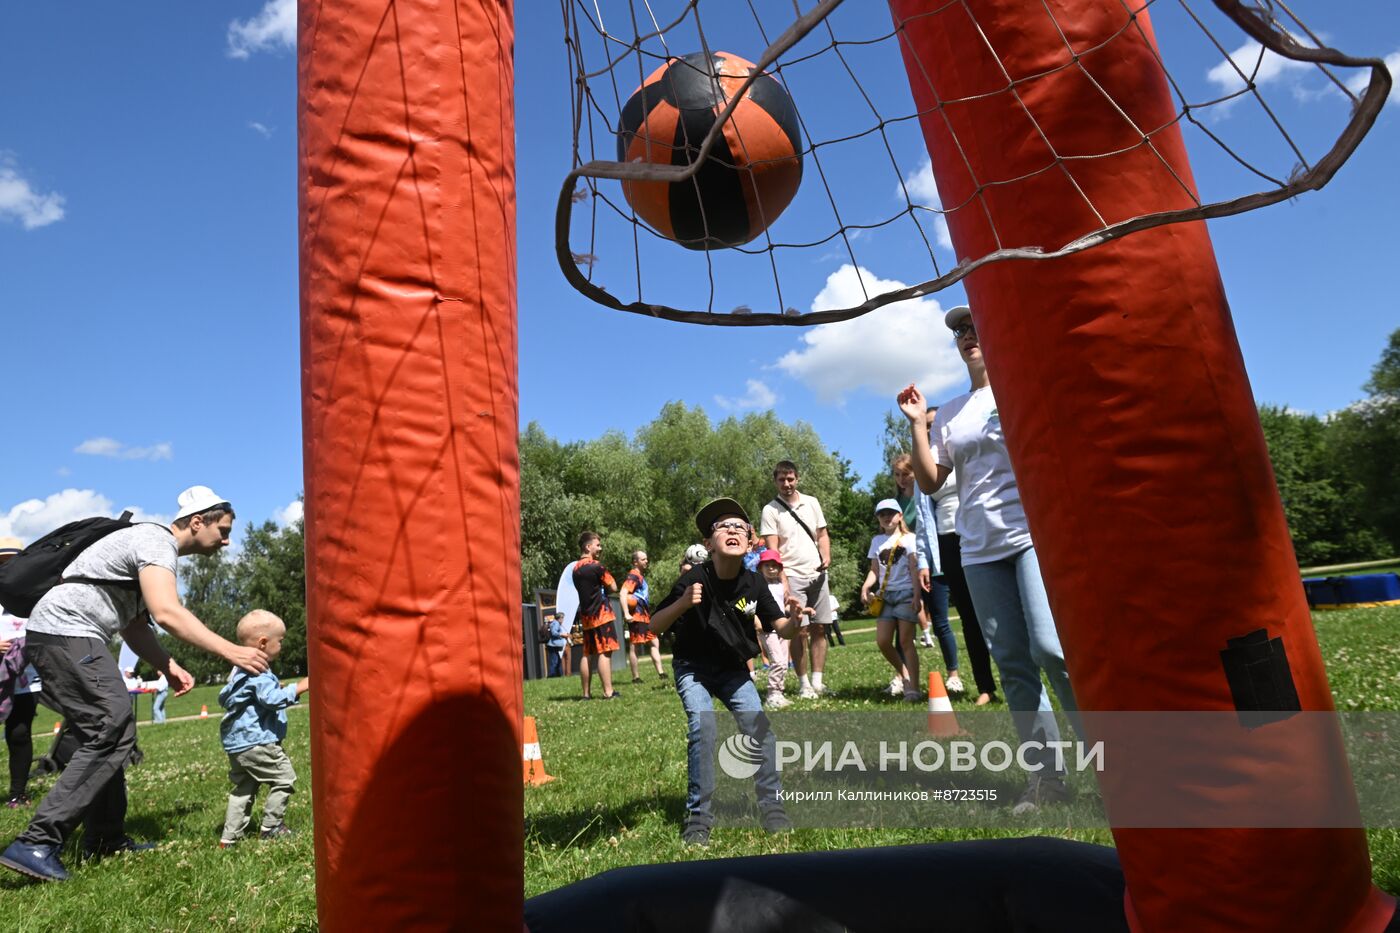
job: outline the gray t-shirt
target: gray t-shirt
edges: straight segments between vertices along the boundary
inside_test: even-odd
[[[75,637],[94,637],[109,640],[145,609],[139,590],[115,586],[102,586],[80,583],[66,583],[49,590],[35,607],[28,621],[28,631]],[[177,548],[174,536],[167,527],[154,524],[141,524],[110,534],[82,552],[65,570],[64,577],[80,576],[106,580],[134,581],[143,567],[156,566],[176,572]]]

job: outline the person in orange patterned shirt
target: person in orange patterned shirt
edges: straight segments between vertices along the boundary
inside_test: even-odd
[[[627,625],[628,639],[627,654],[633,684],[641,684],[637,652],[639,646],[648,645],[657,676],[663,687],[669,686],[669,679],[663,668],[657,636],[650,629],[649,587],[645,577],[649,564],[649,559],[645,551],[637,550],[632,555],[633,565],[621,587],[620,606]]]
[[[612,685],[610,655],[619,648],[614,628],[615,617],[608,599],[608,593],[617,594],[617,585],[613,577],[597,559],[602,549],[601,536],[591,531],[584,531],[579,538],[580,557],[573,570],[573,582],[578,594],[577,626],[582,632],[584,651],[580,666],[583,699],[590,701],[592,668],[595,662],[604,692],[603,699],[616,699],[619,695]]]

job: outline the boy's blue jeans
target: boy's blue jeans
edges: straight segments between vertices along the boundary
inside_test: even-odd
[[[687,743],[688,784],[686,804],[688,824],[713,825],[712,799],[715,785],[716,722],[713,700],[717,698],[731,712],[740,731],[754,739],[762,747],[762,760],[754,777],[759,809],[765,811],[782,807],[778,797],[782,785],[777,771],[775,740],[757,690],[745,668],[719,669],[678,660],[673,662],[676,689],[686,713],[688,726]]]

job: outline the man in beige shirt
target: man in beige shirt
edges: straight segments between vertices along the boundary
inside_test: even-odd
[[[803,634],[792,641],[792,653],[800,681],[800,699],[815,699],[824,692],[823,675],[827,649],[826,622],[832,615],[827,573],[830,562],[830,541],[825,518],[819,500],[798,491],[799,476],[796,464],[783,459],[774,466],[773,475],[777,496],[762,509],[760,528],[768,547],[778,551],[782,558],[789,590],[802,606],[815,610],[813,615],[804,614]],[[808,653],[810,657],[810,674],[808,670]]]

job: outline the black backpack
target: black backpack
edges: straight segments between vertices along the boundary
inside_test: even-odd
[[[62,582],[80,582],[115,586],[127,589],[140,589],[136,580],[100,580],[83,577],[64,577],[64,571],[85,549],[110,534],[133,525],[131,511],[126,511],[119,518],[97,517],[71,522],[42,537],[0,566],[0,604],[8,613],[26,619],[44,595]]]

